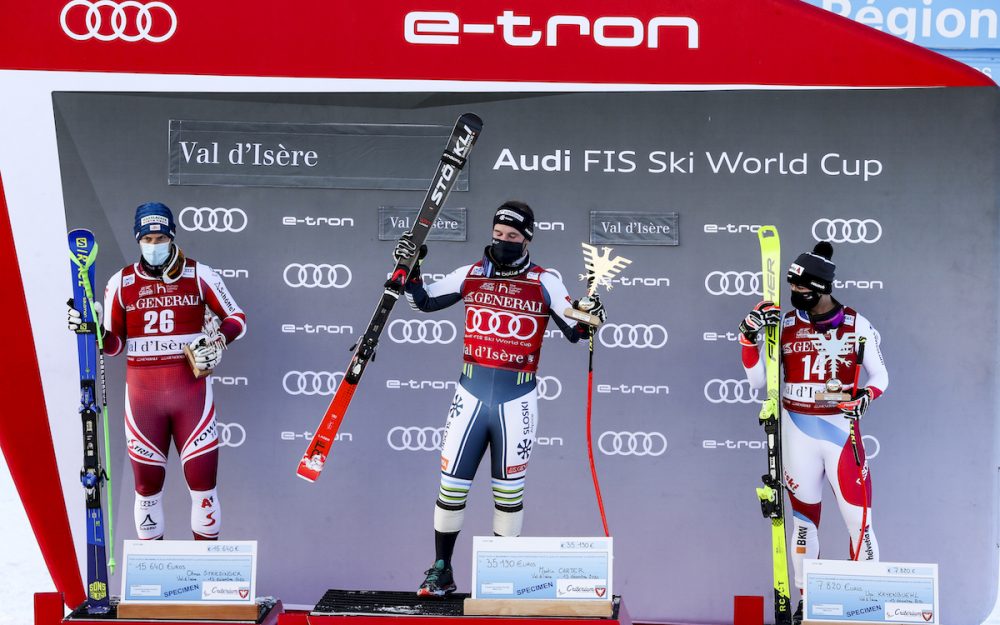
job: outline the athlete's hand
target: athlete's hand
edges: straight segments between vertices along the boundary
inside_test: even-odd
[[[418,249],[412,239],[413,235],[409,230],[401,235],[393,251],[393,260],[398,264],[408,259],[417,254],[415,265],[419,265],[427,255],[427,245],[421,245]]]
[[[83,322],[81,312],[74,307],[72,298],[67,301],[67,326],[70,331],[76,333],[93,333],[95,324],[92,322]],[[95,302],[94,306],[98,325],[103,315],[102,304]]]
[[[844,418],[856,420],[861,418],[867,409],[872,399],[872,391],[866,387],[861,389],[857,398],[850,401],[838,403],[836,407],[842,411]]]
[[[605,322],[607,317],[606,310],[599,296],[596,292],[593,296],[586,296],[573,304],[574,308],[581,311],[595,316],[599,319],[601,323]]]
[[[218,339],[214,340],[203,333],[190,343],[189,347],[194,358],[194,365],[200,370],[210,370],[216,368],[221,360],[223,351],[225,347],[224,340]]]
[[[755,346],[759,332],[765,327],[780,324],[781,316],[780,308],[770,301],[761,301],[749,312],[739,325],[740,337],[740,343],[745,346]]]

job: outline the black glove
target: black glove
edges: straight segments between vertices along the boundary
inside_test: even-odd
[[[739,330],[741,335],[740,340],[741,344],[748,346],[755,346],[759,332],[766,326],[775,326],[779,324],[781,320],[781,311],[773,302],[765,301],[761,301],[746,316],[739,325]]]
[[[572,303],[573,308],[597,317],[603,324],[606,320],[606,310],[599,296],[596,292],[594,295],[585,297]]]
[[[412,239],[413,233],[409,231],[403,233],[397,242],[392,254],[393,258],[397,264],[401,263],[417,254],[417,258],[414,267],[418,267],[427,254],[427,246],[423,243],[418,249]]]
[[[872,393],[867,387],[861,389],[857,397],[850,401],[838,403],[837,406],[842,412],[844,417],[850,419],[860,419],[867,409],[871,401]]]

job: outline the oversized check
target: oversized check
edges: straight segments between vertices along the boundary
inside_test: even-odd
[[[499,537],[477,537],[473,541],[473,599],[561,599],[610,601],[612,597],[612,538]]]
[[[123,603],[187,603],[242,604],[255,603],[257,541],[150,541],[126,540],[124,547],[124,561],[121,598]]]
[[[804,567],[806,590],[804,604],[804,623],[925,623],[935,625],[939,624],[938,570],[936,564],[924,564],[828,560],[805,560]]]

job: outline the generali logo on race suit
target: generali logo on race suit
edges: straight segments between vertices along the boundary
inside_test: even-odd
[[[631,16],[603,16],[594,18],[580,15],[555,15],[543,20],[511,10],[504,10],[494,21],[477,23],[463,19],[459,14],[446,11],[411,11],[404,18],[404,39],[409,43],[419,45],[459,45],[465,37],[492,36],[513,47],[532,47],[541,45],[555,47],[572,38],[589,38],[601,47],[626,48],[642,47],[653,48],[669,45],[682,45],[688,49],[697,49],[699,45],[699,24],[695,19],[685,16],[657,16],[646,20]]]

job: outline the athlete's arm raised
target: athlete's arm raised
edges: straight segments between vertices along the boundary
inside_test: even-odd
[[[405,293],[407,300],[412,308],[424,312],[432,312],[446,308],[462,300],[462,287],[471,265],[459,267],[443,278],[425,287],[420,272],[420,263],[414,265],[410,279],[405,286]]]

